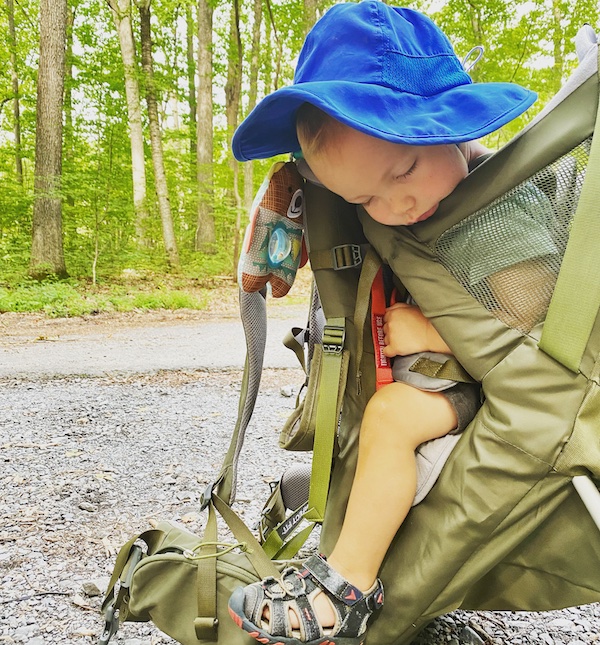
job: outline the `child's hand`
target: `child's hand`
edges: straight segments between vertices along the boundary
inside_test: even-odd
[[[418,306],[404,303],[396,303],[387,309],[384,318],[384,324],[383,328],[385,345],[383,352],[386,357],[401,356],[426,351],[452,354],[451,351],[427,318],[422,313]]]

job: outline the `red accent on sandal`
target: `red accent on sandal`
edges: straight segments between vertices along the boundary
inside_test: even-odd
[[[348,600],[353,601],[357,599],[357,597],[354,589],[351,589],[350,593],[345,596],[345,599]]]
[[[232,619],[236,624],[238,627],[242,628],[242,619],[229,608],[229,613]]]

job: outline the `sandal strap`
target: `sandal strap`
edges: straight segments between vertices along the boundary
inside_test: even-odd
[[[309,571],[322,587],[345,604],[351,606],[361,599],[363,595],[361,591],[346,580],[328,564],[323,556],[319,555],[312,555],[304,564],[304,568]]]
[[[372,611],[383,605],[383,587],[381,581],[377,578],[375,588],[367,594],[366,594],[350,583],[331,567],[324,556],[319,554],[309,557],[304,564],[304,569],[308,570],[321,586],[346,605],[351,607],[364,598],[368,608]]]
[[[343,643],[347,645],[360,642],[363,637],[371,614],[383,605],[383,588],[379,578],[369,592],[363,592],[346,580],[329,565],[324,556],[310,556],[299,570],[293,567],[285,569],[279,578],[271,577],[237,590],[232,594],[229,603],[230,612],[238,624],[260,642],[287,645],[300,642],[310,645]],[[317,618],[313,602],[320,589],[328,596],[336,618],[333,625],[324,629]],[[298,616],[299,630],[291,629],[290,610]],[[270,612],[269,625],[263,624],[263,616],[266,606]]]

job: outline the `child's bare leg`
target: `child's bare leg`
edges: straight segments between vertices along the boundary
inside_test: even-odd
[[[416,471],[415,450],[421,443],[445,435],[456,427],[457,419],[454,409],[443,394],[419,390],[403,383],[392,383],[379,390],[368,403],[360,430],[357,468],[341,532],[333,551],[328,558],[329,564],[345,578],[361,590],[368,590],[375,582],[380,566],[392,540],[410,509],[416,490]],[[317,614],[323,626],[333,624],[334,617],[326,594],[321,594],[314,600]]]

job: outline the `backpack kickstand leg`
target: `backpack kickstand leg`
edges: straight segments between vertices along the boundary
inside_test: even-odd
[[[599,530],[600,530],[600,492],[590,478],[590,477],[583,475],[580,475],[573,477],[572,481],[575,488]]]

